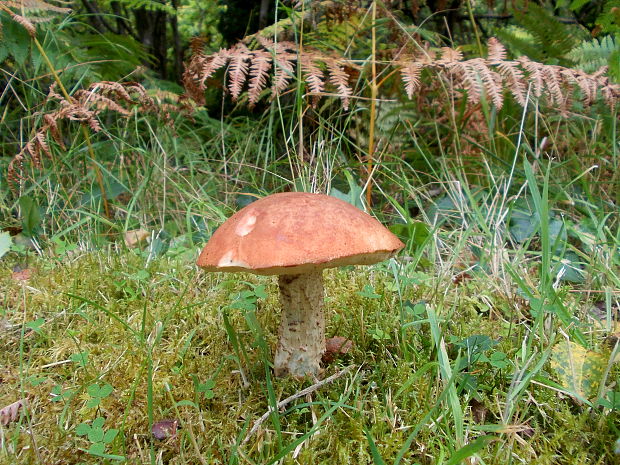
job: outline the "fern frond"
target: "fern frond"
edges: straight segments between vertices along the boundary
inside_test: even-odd
[[[315,62],[316,57],[306,53],[299,58],[302,72],[307,83],[311,93],[318,94],[322,93],[324,88],[323,72]]]
[[[486,95],[490,98],[494,105],[500,110],[503,105],[503,96],[502,79],[500,75],[489,68],[485,59],[481,58],[475,58],[466,61],[466,63],[475,71],[482,82],[482,86]]]
[[[414,61],[400,64],[401,78],[405,86],[405,91],[409,99],[412,99],[414,93],[420,86],[420,78],[421,72],[423,68],[423,64],[418,62]]]
[[[267,80],[272,64],[272,58],[269,52],[262,50],[258,50],[253,53],[249,76],[250,77],[248,89],[249,105],[251,108],[256,104],[259,99],[261,93],[267,85]]]
[[[44,133],[39,132],[35,135],[34,139],[34,143],[38,146],[36,150],[41,151],[51,158],[51,153],[48,145],[46,142]]]
[[[30,13],[43,12],[50,12],[67,14],[71,12],[71,8],[61,7],[52,4],[41,0],[10,0],[0,2],[7,7],[16,10]]]
[[[12,20],[24,27],[30,36],[33,37],[36,35],[36,28],[35,24],[45,22],[52,19],[46,16],[41,16],[42,14],[51,13],[59,13],[66,14],[70,12],[71,8],[59,7],[41,0],[0,0],[0,10],[9,14]],[[0,33],[2,30],[2,26],[0,22]]]
[[[338,60],[333,59],[331,60],[326,60],[326,63],[329,74],[329,81],[337,90],[337,94],[342,100],[344,109],[348,111],[349,100],[353,93],[352,89],[348,86],[349,75],[344,70],[338,61]]]
[[[483,87],[478,75],[477,70],[468,63],[455,66],[454,69],[459,71],[456,73],[457,78],[460,79],[461,85],[465,90],[467,94],[467,100],[474,105],[480,101],[483,91]]]
[[[410,99],[421,84],[421,72],[425,69],[443,76],[442,71],[451,78],[453,87],[461,88],[467,91],[467,101],[473,104],[478,103],[484,94],[498,108],[502,108],[505,89],[509,90],[519,104],[525,106],[529,86],[533,97],[539,98],[544,96],[548,102],[564,112],[571,102],[572,92],[576,89],[580,90],[587,105],[591,104],[600,89],[607,104],[611,105],[618,97],[618,86],[610,83],[603,70],[593,74],[570,74],[575,70],[555,65],[545,65],[524,56],[515,61],[506,60],[506,50],[500,42],[493,38],[488,41],[488,58],[474,58],[465,60],[461,51],[443,47],[439,59],[433,49],[420,56],[405,59],[395,60],[388,65],[396,66],[401,75],[406,94]],[[283,91],[295,75],[295,65],[299,66],[310,93],[316,97],[325,90],[325,68],[329,84],[335,87],[346,109],[353,94],[349,84],[352,74],[350,67],[356,68],[354,64],[306,47],[302,54],[295,44],[290,42],[278,42],[256,37],[263,49],[251,51],[242,44],[206,57],[200,51],[193,55],[184,74],[187,92],[201,94],[207,77],[229,60],[229,88],[234,100],[239,96],[248,78],[249,104],[254,105],[267,84],[268,74],[273,67],[272,94],[276,95]]]
[[[505,61],[503,62],[496,62],[497,67],[497,71],[507,85],[509,90],[519,104],[524,108],[526,104],[527,92],[527,87],[524,81],[524,75],[522,70],[518,66],[519,63],[515,61]]]
[[[586,72],[591,73],[599,69],[607,64],[609,59],[614,52],[620,50],[620,41],[616,42],[612,36],[605,36],[599,40],[595,39],[584,41],[569,52],[566,56],[577,63],[577,66]]]
[[[540,55],[534,58],[541,59],[556,58],[563,64],[567,64],[564,58],[568,52],[574,48],[576,44],[576,39],[571,29],[554,17],[552,13],[545,8],[531,1],[526,12],[515,11],[515,19],[526,31],[532,35]],[[526,49],[521,51],[527,53]]]
[[[274,59],[274,68],[273,91],[274,95],[278,95],[286,89],[290,81],[294,76],[295,61],[297,60],[297,55],[292,53],[282,53],[276,55]]]
[[[463,55],[461,51],[457,50],[447,47],[442,47],[441,50],[442,54],[440,59],[435,61],[439,64],[445,66],[449,66],[462,60],[463,59]]]
[[[240,94],[243,88],[249,68],[248,60],[252,58],[249,49],[244,44],[240,43],[230,50],[229,63],[229,89],[233,101],[236,101]]]
[[[108,109],[114,111],[123,115],[124,116],[129,116],[131,113],[126,109],[110,98],[98,93],[90,91],[77,91],[75,95],[79,98],[83,98],[85,102],[89,102],[93,106],[99,111]]]
[[[229,50],[221,49],[220,51],[214,54],[209,57],[205,57],[204,61],[202,61],[202,64],[199,82],[200,86],[204,88],[206,80],[210,78],[215,72],[226,65],[230,57]]]
[[[47,139],[48,134],[64,151],[65,147],[58,125],[58,121],[66,120],[79,122],[87,126],[94,132],[98,132],[102,129],[98,119],[99,113],[105,110],[113,111],[123,117],[131,115],[130,107],[136,107],[145,112],[153,112],[163,117],[167,124],[172,124],[169,115],[150,98],[141,84],[131,82],[122,84],[117,82],[104,81],[92,84],[88,90],[78,90],[70,98],[66,98],[56,92],[55,85],[50,86],[48,93],[48,101],[56,100],[59,108],[54,111],[42,115],[43,124],[38,128],[34,135],[14,157],[9,164],[8,177],[12,187],[23,178],[21,172],[25,161],[28,157],[34,166],[40,166],[42,153],[51,158],[52,154]]]
[[[36,28],[32,22],[27,18],[23,16],[13,13],[11,13],[11,17],[15,22],[19,24],[26,29],[26,30],[31,37],[35,37],[36,33]]]
[[[494,37],[490,37],[487,43],[488,51],[488,55],[487,60],[491,63],[495,63],[504,61],[507,57],[507,53],[505,47]]]
[[[547,90],[546,97],[550,104],[553,105],[562,106],[564,101],[564,96],[562,90],[563,81],[561,72],[558,66],[544,65],[540,67],[540,71],[545,87]]]
[[[532,85],[533,94],[538,98],[542,95],[544,88],[544,79],[542,73],[542,69],[544,65],[540,63],[532,61],[526,57],[521,57],[516,61],[527,71],[528,75],[527,77]]]
[[[57,120],[52,115],[48,114],[43,115],[44,124],[48,129],[49,132],[56,143],[64,150],[66,149],[64,142],[61,136],[60,131],[57,124]]]

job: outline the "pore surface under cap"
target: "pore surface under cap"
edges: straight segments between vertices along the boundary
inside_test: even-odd
[[[300,193],[282,193],[268,196],[254,202],[233,215],[216,230],[200,255],[197,264],[209,271],[249,271],[259,274],[296,274],[331,267],[353,264],[371,264],[387,259],[403,247],[403,243],[374,218],[348,203],[334,197],[320,194]]]

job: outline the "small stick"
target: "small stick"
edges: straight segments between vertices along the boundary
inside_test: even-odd
[[[277,403],[277,409],[280,410],[291,402],[298,398],[302,397],[315,391],[322,387],[324,385],[332,382],[352,370],[355,366],[351,365],[344,369],[304,389]],[[254,424],[247,436],[246,436],[241,444],[245,444],[256,432],[259,428],[261,424],[267,420],[270,414],[274,411],[274,407],[270,407]]]

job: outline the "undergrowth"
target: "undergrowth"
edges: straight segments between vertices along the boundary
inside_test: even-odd
[[[593,99],[558,112],[536,97],[548,88],[529,89],[518,103],[506,94],[499,109],[482,91],[469,103],[462,89],[423,73],[424,91],[404,98],[397,71],[393,80],[378,71],[347,75],[349,111],[332,98],[314,102],[304,89],[309,63],[285,77],[293,87],[268,103],[260,99],[266,81],[249,82],[254,111],[230,104],[212,81],[203,97],[219,106],[176,105],[176,98],[147,77],[124,106],[114,110],[97,85],[85,92],[95,76],[75,70],[58,78],[75,85],[59,98],[62,108],[45,99],[52,83],[42,55],[26,51],[13,61],[2,99],[8,103],[2,115],[0,214],[0,464],[152,463],[246,464],[293,463],[455,464],[459,463],[612,464],[618,460],[620,393],[618,383],[620,259],[618,113]],[[266,276],[205,274],[195,268],[196,255],[218,224],[258,196],[290,190],[330,193],[374,214],[407,244],[396,259],[365,269],[345,268],[326,271],[327,334],[352,340],[353,349],[325,367],[324,378],[339,373],[341,377],[276,409],[275,404],[315,382],[273,378],[270,367],[279,318],[276,283]],[[368,17],[377,12],[356,9],[357,44],[367,58],[381,52],[376,44],[392,33]],[[12,190],[5,180],[11,158],[23,149],[26,162]],[[172,128],[141,110],[139,101],[169,114]],[[57,50],[52,36],[34,31],[43,51]],[[241,98],[246,73],[241,73],[232,95]],[[338,63],[324,62],[338,87]],[[325,22],[307,36],[317,44]],[[76,123],[73,104],[88,112]],[[64,110],[59,121],[56,129],[48,117]],[[83,121],[99,129],[85,135]],[[504,50],[496,48],[496,59],[504,61]]]
[[[2,272],[1,285],[5,289],[2,348],[5,355],[0,399],[12,399],[17,391],[28,398],[28,408],[16,427],[3,430],[2,456],[7,463],[89,463],[97,460],[89,451],[89,438],[80,436],[78,426],[105,417],[104,429],[118,429],[117,437],[106,447],[104,455],[124,457],[130,463],[160,463],[270,463],[288,447],[284,463],[371,463],[374,450],[389,464],[398,456],[405,462],[430,463],[453,456],[456,448],[494,425],[493,438],[479,456],[487,463],[506,463],[512,456],[530,463],[612,463],[600,457],[612,457],[617,412],[601,417],[567,397],[559,399],[554,387],[528,383],[509,419],[502,416],[515,379],[529,354],[523,344],[533,337],[514,297],[500,295],[486,274],[475,274],[462,282],[421,271],[411,272],[395,263],[378,266],[369,273],[351,269],[328,271],[327,287],[328,335],[344,335],[354,342],[354,349],[336,364],[326,368],[326,376],[351,363],[356,368],[345,377],[277,413],[278,431],[270,420],[247,442],[242,443],[252,423],[269,408],[261,344],[275,345],[278,316],[277,287],[270,278],[247,275],[234,278],[197,274],[191,255],[185,259],[162,258],[146,264],[143,256],[134,252],[73,255],[58,261],[43,259],[30,264],[36,270],[26,284],[16,285],[9,271]],[[181,428],[175,437],[155,442],[150,433],[151,421],[178,419]],[[240,292],[255,289],[262,286],[254,308],[232,310]],[[221,322],[225,311],[242,354],[246,386],[239,372],[239,359]],[[272,386],[278,399],[295,393],[304,383],[281,379]],[[580,294],[566,295],[565,305],[585,308],[574,316],[587,320],[587,300]],[[461,416],[457,418],[442,405],[450,388],[455,388]],[[93,386],[111,385],[109,394],[94,403]],[[448,366],[458,370],[458,377],[442,381],[441,371]],[[547,366],[536,369],[536,380],[553,376]],[[402,447],[417,425],[423,426],[404,453]],[[469,342],[474,334],[484,347],[478,354]],[[601,347],[604,339],[593,332],[591,346]],[[464,436],[455,438],[456,422],[460,423]],[[212,394],[200,389],[211,380]],[[433,330],[442,338],[435,341]],[[322,418],[321,427],[312,428]]]

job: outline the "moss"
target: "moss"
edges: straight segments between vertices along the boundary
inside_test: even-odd
[[[6,270],[0,272],[0,291],[5,295],[2,318],[13,325],[1,335],[3,362],[0,372],[0,406],[26,396],[30,399],[30,415],[4,429],[0,463],[25,464],[40,462],[54,464],[98,463],[103,461],[83,451],[91,445],[87,438],[76,434],[76,426],[100,416],[106,419],[104,428],[121,431],[106,452],[125,456],[129,463],[150,462],[150,448],[168,464],[198,463],[196,447],[207,463],[266,463],[295,439],[312,432],[313,425],[337,402],[341,403],[303,444],[285,456],[284,463],[372,463],[372,455],[366,435],[367,430],[387,464],[393,462],[409,435],[431,410],[436,409],[403,456],[406,463],[432,464],[451,455],[456,445],[455,420],[447,402],[437,402],[444,389],[436,364],[420,376],[419,369],[438,360],[425,315],[403,314],[392,276],[377,268],[372,273],[362,270],[329,270],[326,277],[327,333],[353,339],[354,350],[326,370],[327,376],[347,364],[355,364],[359,370],[288,406],[286,412],[279,412],[280,438],[271,419],[235,453],[235,445],[269,406],[264,358],[261,354],[261,336],[272,352],[276,344],[279,313],[276,282],[271,278],[248,275],[227,276],[197,273],[192,262],[163,258],[152,261],[142,274],[144,259],[134,252],[114,255],[89,254],[65,263],[42,260],[32,264],[39,270],[25,285],[15,282]],[[511,421],[528,425],[524,432],[497,434],[498,440],[479,453],[486,463],[505,463],[513,457],[532,463],[612,463],[618,413],[591,412],[550,390],[531,383],[519,401]],[[485,293],[489,283],[470,281],[466,299],[458,286],[446,287],[437,279],[428,286],[408,286],[402,289],[403,300],[426,301],[440,316],[444,341],[482,333],[501,341],[497,347],[511,356],[521,348],[521,340],[508,336],[511,322],[478,310],[475,289]],[[514,365],[497,371],[478,364],[473,371],[481,385],[493,386],[478,392],[489,423],[499,423],[503,406],[514,372]],[[223,323],[222,309],[231,304],[231,295],[264,284],[269,297],[257,300],[254,314],[263,333],[257,333],[240,310],[228,309],[230,321],[242,353],[240,364]],[[179,418],[182,426],[176,438],[151,442],[149,410],[154,420]],[[467,405],[472,392],[458,390],[468,442],[480,433]],[[280,400],[307,386],[310,381],[274,380],[274,395]],[[110,383],[114,391],[96,406],[90,406],[89,386]],[[214,380],[213,398],[208,398],[196,387],[210,379]],[[378,299],[358,293],[370,284]],[[499,308],[506,304],[500,294],[491,300]],[[244,387],[239,364],[250,383]],[[454,364],[455,351],[449,350]]]

